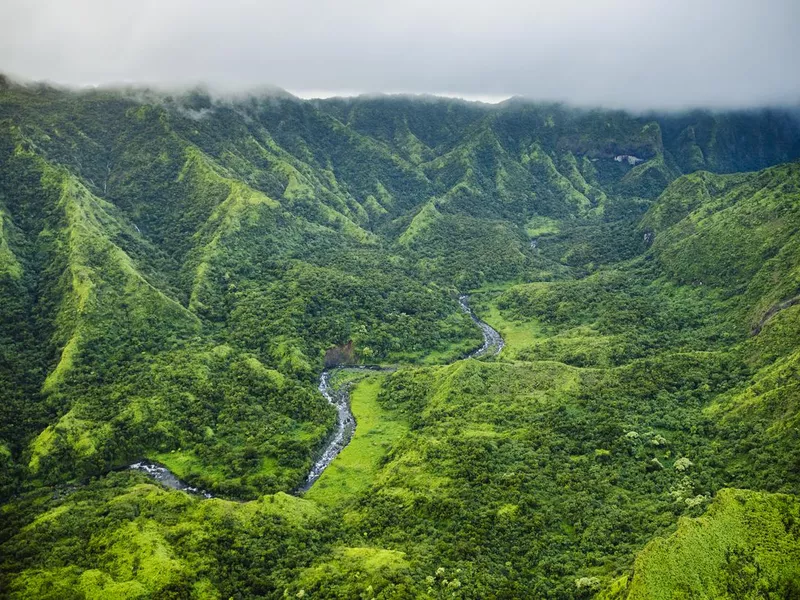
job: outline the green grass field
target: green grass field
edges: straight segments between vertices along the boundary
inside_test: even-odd
[[[349,444],[323,473],[321,477],[304,497],[330,507],[339,505],[369,489],[378,471],[380,461],[394,442],[408,431],[408,425],[395,414],[381,407],[377,400],[385,373],[370,374],[351,389],[351,408],[357,422],[357,427],[353,438]]]
[[[493,304],[487,307],[483,305],[476,312],[477,316],[499,332],[503,336],[506,345],[500,355],[500,357],[514,359],[519,351],[530,347],[543,337],[541,327],[535,320],[522,321],[510,321],[503,316],[497,306]]]
[[[179,478],[187,480],[192,480],[198,473],[202,473],[205,478],[210,480],[221,481],[225,480],[225,472],[221,469],[212,469],[202,463],[193,453],[185,451],[173,451],[167,452],[150,454],[148,458],[164,465]],[[270,459],[265,459],[266,463]]]
[[[554,235],[560,232],[560,223],[554,219],[543,216],[535,216],[530,219],[526,225],[526,231],[531,238],[535,238],[544,235]]]

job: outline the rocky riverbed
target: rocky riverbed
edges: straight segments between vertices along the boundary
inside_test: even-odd
[[[320,376],[318,388],[323,397],[337,410],[337,419],[336,428],[302,484],[294,493],[302,493],[308,490],[350,441],[356,428],[356,421],[350,407],[349,383],[336,387],[332,386],[331,379],[337,368],[323,370]],[[461,295],[458,300],[461,307],[481,329],[483,336],[483,345],[468,354],[465,358],[476,358],[497,355],[503,348],[505,344],[501,334],[477,317],[469,305],[469,296]],[[129,465],[130,469],[145,473],[166,487],[210,498],[211,494],[190,485],[180,480],[164,466],[150,461],[143,460]],[[355,370],[394,370],[378,366],[343,367]]]

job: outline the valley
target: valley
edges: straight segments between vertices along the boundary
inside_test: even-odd
[[[800,121],[791,109],[635,114],[513,99],[497,105],[397,96],[302,101],[282,91],[226,98],[198,89],[177,93],[110,89],[78,91],[5,82],[0,97],[0,598],[548,598],[552,599],[793,598],[800,587],[800,403],[800,237]]]
[[[331,387],[330,378],[338,369],[392,372],[397,369],[393,367],[370,366],[350,367],[343,366],[338,368],[328,369],[322,372],[318,389],[328,402],[337,409],[337,422],[335,432],[323,450],[320,457],[315,463],[305,481],[298,491],[301,493],[309,490],[327,467],[331,465],[340,452],[348,444],[354,433],[357,426],[357,420],[353,414],[350,405],[349,382],[342,384],[335,389]],[[467,297],[463,295],[458,297],[460,306],[480,328],[483,335],[483,345],[467,354],[466,359],[498,354],[502,350],[504,343],[499,333],[484,322],[477,318],[469,306]]]
[[[358,424],[350,405],[349,382],[334,388],[330,382],[332,375],[341,370],[389,372],[395,371],[396,367],[366,366],[350,367],[342,366],[325,369],[320,376],[318,389],[323,396],[337,411],[337,421],[334,433],[327,442],[304,482],[296,491],[301,494],[309,490],[327,467],[331,465],[338,455],[350,441]],[[502,336],[495,330],[475,316],[468,304],[466,295],[459,296],[459,305],[481,329],[484,343],[477,349],[470,352],[465,358],[476,358],[486,355],[498,354],[504,346]],[[208,493],[181,481],[164,466],[140,461],[132,464],[129,468],[146,473],[155,480],[169,488],[201,495],[207,498],[213,497]]]

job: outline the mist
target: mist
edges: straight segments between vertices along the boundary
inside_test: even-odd
[[[75,86],[110,84],[144,84],[173,87],[201,83],[231,92],[274,84],[304,98],[363,93],[433,93],[493,102],[516,94],[530,99],[638,110],[698,107],[735,108],[800,104],[800,71],[795,64],[800,52],[800,4],[795,0],[663,1],[641,2],[564,0],[560,2],[500,0],[491,3],[439,0],[314,2],[309,0],[254,2],[242,0],[190,2],[186,0],[128,2],[91,0],[60,2],[50,0],[5,0],[0,7],[0,71],[30,80],[44,80]]]

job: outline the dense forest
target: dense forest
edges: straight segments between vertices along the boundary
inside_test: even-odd
[[[44,85],[23,85],[0,78],[0,598],[401,598],[798,599],[800,587],[800,110],[634,114],[512,99],[495,106],[440,98],[391,96],[308,101],[277,90],[258,95],[221,97],[202,89],[174,92],[137,88],[75,91]],[[297,492],[335,428],[336,411],[317,389],[321,371],[333,365],[383,365],[387,370],[334,370],[335,384],[347,386],[357,426],[352,441],[307,492]],[[140,459],[155,461],[214,498],[172,490],[127,466]],[[477,315],[504,336],[500,354],[465,358],[482,343],[482,331],[458,303],[466,292]]]

